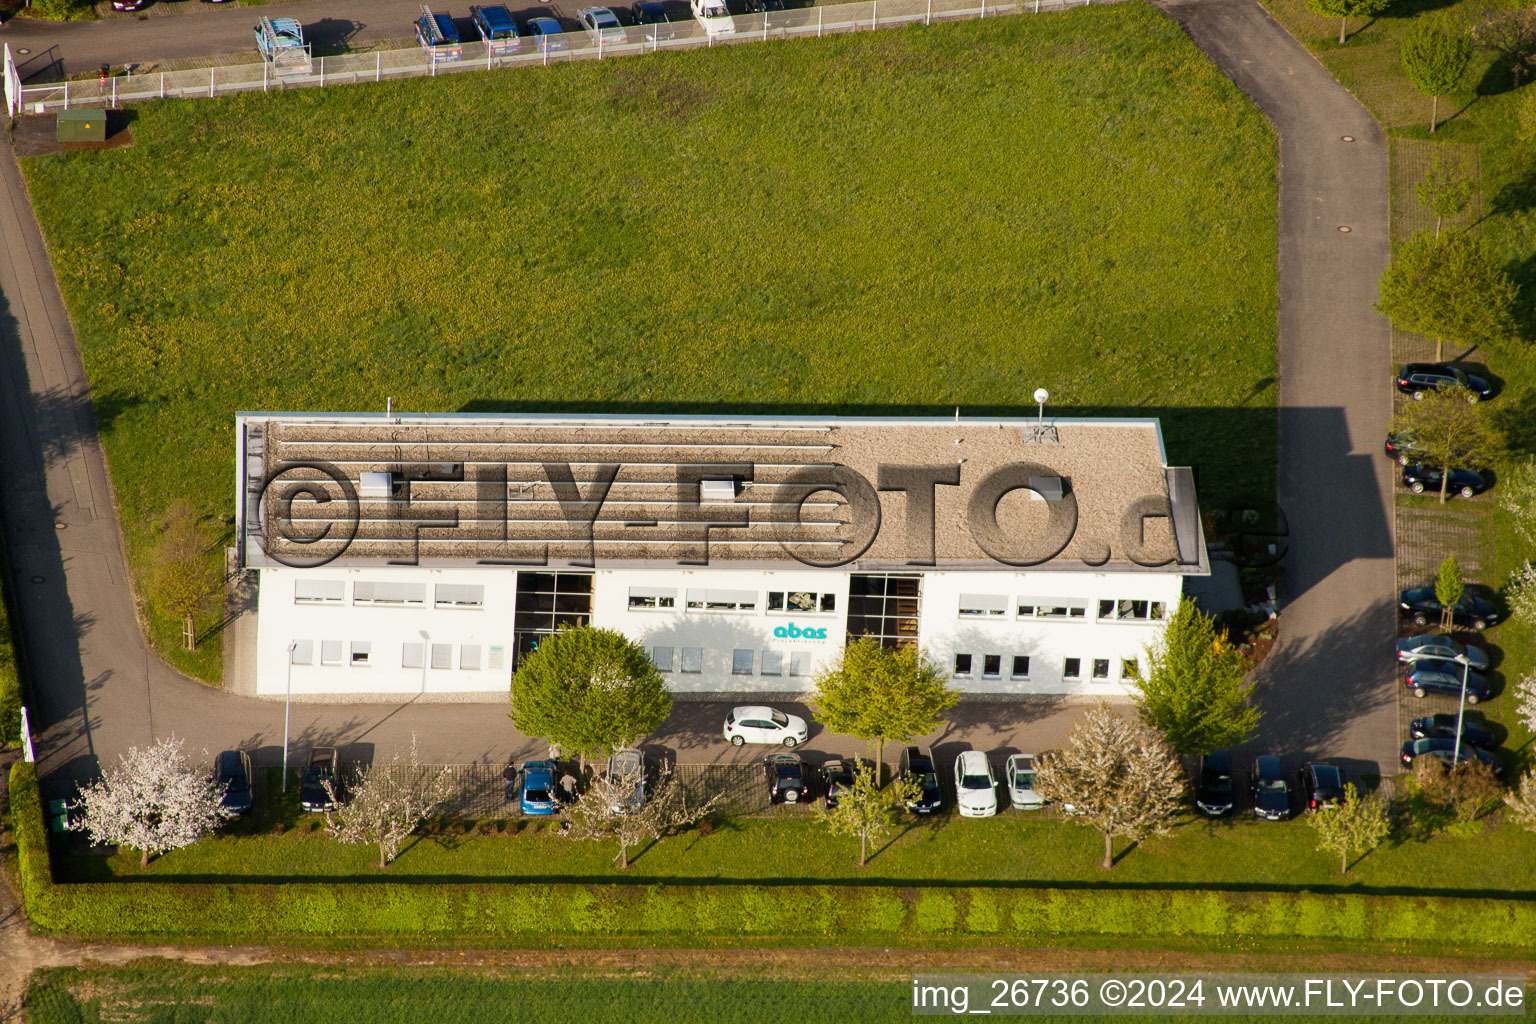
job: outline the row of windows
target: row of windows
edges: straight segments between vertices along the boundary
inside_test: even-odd
[[[985,654],[980,656],[981,679],[1002,679],[1004,655]],[[970,677],[974,675],[977,663],[976,655],[968,654],[955,654],[953,674],[958,677]],[[1026,655],[1015,655],[1011,657],[1010,678],[1024,681],[1030,677],[1031,657]],[[1084,658],[1070,657],[1063,659],[1062,678],[1068,680],[1081,680]],[[1091,667],[1091,678],[1095,681],[1110,681],[1111,659],[1089,659]],[[1134,659],[1123,659],[1120,668],[1120,677],[1124,680],[1135,679],[1138,673],[1138,661]]]
[[[500,645],[458,644],[456,660],[454,644],[407,642],[400,645],[400,668],[422,670],[425,661],[432,669],[451,670],[456,667],[461,670],[500,669],[505,665],[504,647]],[[367,667],[376,663],[374,644],[368,641],[319,640],[303,639],[292,641],[291,664],[303,666],[340,666],[345,664],[357,667]]]
[[[688,588],[683,594],[687,610],[712,612],[721,611],[757,611],[760,594],[753,590]],[[835,613],[836,609],[836,594],[804,591],[768,591],[765,610],[793,614]],[[676,588],[630,587],[628,601],[629,608],[665,610],[677,608],[678,592]]]
[[[735,649],[732,653],[732,675],[746,675],[781,676],[785,674],[785,660],[782,652],[769,650]],[[670,673],[679,662],[676,656],[680,654],[680,672],[687,674],[702,673],[703,649],[695,647],[674,648],[669,646],[654,646],[647,651],[659,672]],[[792,677],[805,677],[811,674],[811,652],[797,651],[789,654],[788,675]]]
[[[425,606],[427,594],[427,584],[384,581],[357,581],[353,586],[353,605]],[[343,604],[346,599],[346,580],[295,580],[294,601],[298,604]],[[478,608],[484,605],[484,585],[435,584],[433,595],[434,606],[438,608]]]
[[[1012,603],[1006,595],[961,594],[959,602],[958,615],[965,618],[1004,618],[1011,606],[1017,619],[1088,619],[1089,599],[1042,598],[1021,597]],[[1097,603],[1097,621],[1159,621],[1165,617],[1165,602],[1131,599],[1099,599]]]

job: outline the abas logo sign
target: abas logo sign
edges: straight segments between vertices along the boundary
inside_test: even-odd
[[[802,629],[790,623],[784,626],[776,627],[773,632],[774,637],[784,638],[827,639],[827,628],[808,628]]]

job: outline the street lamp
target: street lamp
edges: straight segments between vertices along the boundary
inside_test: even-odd
[[[1454,660],[1462,664],[1463,673],[1454,744],[1452,765],[1453,769],[1459,764],[1465,706],[1470,665],[1470,661],[1465,654],[1460,654]]]
[[[419,634],[422,639],[422,671],[421,694],[425,694],[431,645],[428,631],[424,630],[419,630]]]
[[[288,757],[292,670],[294,662],[294,654],[299,640],[291,640],[287,648],[287,683],[285,701],[285,711],[282,762],[282,791],[286,793],[286,782],[288,775]]]

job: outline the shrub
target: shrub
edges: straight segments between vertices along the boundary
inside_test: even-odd
[[[3,582],[8,578],[3,552],[0,552],[0,745],[16,745],[20,743],[20,711],[24,702],[20,669],[11,633],[11,619],[9,613],[9,594]]]

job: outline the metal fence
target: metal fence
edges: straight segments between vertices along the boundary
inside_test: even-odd
[[[268,62],[25,86],[15,100],[13,113],[40,113],[78,107],[114,107],[127,103],[170,98],[208,98],[236,93],[325,86],[521,66],[543,66],[557,62],[639,55],[662,51],[861,31],[949,20],[968,20],[1063,9],[1091,4],[1092,0],[871,0],[717,19],[680,21],[661,25],[632,26],[596,35],[584,31],[521,38],[518,52],[492,53],[485,42],[465,42],[457,59],[436,59],[422,48],[314,58],[307,73],[282,74]]]

